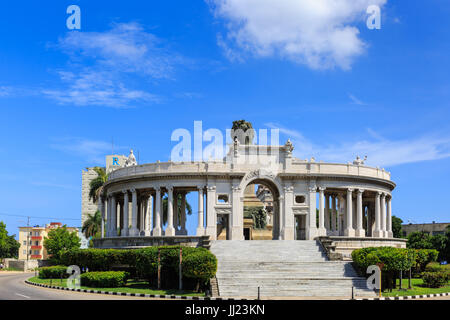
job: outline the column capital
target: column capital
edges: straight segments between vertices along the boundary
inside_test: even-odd
[[[384,198],[386,197],[386,193],[385,192],[381,192],[381,197]]]
[[[204,187],[205,186],[197,185],[197,190],[199,191],[203,191]]]
[[[347,188],[347,192],[350,193],[351,193],[355,190],[352,188]]]
[[[364,193],[365,191],[365,189],[357,189],[357,193],[360,194]]]
[[[170,185],[166,186],[167,191],[173,192],[174,188],[173,185]]]
[[[137,190],[135,188],[131,188],[130,191],[132,193],[136,193]]]
[[[324,192],[326,189],[326,187],[321,187],[323,186],[319,187],[318,189],[320,192]]]
[[[310,193],[317,192],[317,187],[315,186],[313,187],[309,187],[309,191]]]
[[[128,190],[127,189],[123,189],[122,192],[124,194],[128,194]]]
[[[383,194],[382,193],[381,191],[377,191],[376,194],[377,197],[379,197]]]

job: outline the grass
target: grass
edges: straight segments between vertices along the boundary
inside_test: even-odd
[[[420,295],[433,294],[450,292],[450,285],[448,282],[446,286],[439,288],[430,288],[423,286],[423,280],[414,278],[411,281],[412,289],[408,289],[408,279],[403,279],[402,283],[402,287],[408,290],[399,290],[398,287],[399,281],[397,281],[397,289],[393,289],[392,292],[382,292],[382,296],[386,297],[405,296]]]
[[[79,288],[83,289],[105,291],[127,293],[138,293],[158,295],[166,295],[189,296],[204,296],[204,293],[199,293],[191,291],[167,290],[161,290],[149,288],[148,283],[143,281],[133,281],[129,280],[126,285],[127,286],[116,288],[98,288],[82,286]],[[33,277],[27,280],[34,283],[50,285],[51,284],[54,286],[67,287],[66,279],[53,279],[51,282],[51,279],[41,279],[38,277]]]

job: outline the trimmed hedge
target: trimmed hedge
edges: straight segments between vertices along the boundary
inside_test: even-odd
[[[39,278],[44,279],[54,279],[67,278],[70,276],[67,272],[67,268],[66,266],[56,265],[58,266],[54,266],[44,267],[38,268],[39,274]]]
[[[438,288],[446,285],[449,280],[449,274],[445,272],[423,272],[422,274],[422,278],[423,282],[426,287],[434,288]]]
[[[88,272],[81,274],[80,278],[82,286],[94,287],[99,288],[114,288],[121,287],[125,285],[129,274],[123,271],[108,271],[104,272]]]
[[[366,271],[368,266],[380,263],[384,263],[383,271],[397,271],[410,269],[416,263],[416,251],[412,249],[397,248],[391,247],[369,247],[352,251],[352,258],[354,263],[361,273],[366,275]]]
[[[197,279],[202,280],[206,282],[210,279],[215,276],[217,269],[217,260],[215,256],[205,249],[205,251],[201,251],[190,253],[187,257],[183,259],[182,264],[182,269],[183,275],[189,278]]]
[[[160,248],[161,270],[163,282],[163,286],[170,287],[176,287],[178,282],[179,246],[162,246],[158,247],[150,247],[139,249],[79,249],[67,251],[62,253],[59,263],[66,265],[77,265],[81,268],[88,268],[91,272],[98,271],[125,270],[129,272],[133,278],[145,279],[151,283],[155,284],[157,275],[158,265],[158,248]],[[208,250],[204,248],[182,247],[182,273],[186,280],[192,279],[195,282],[206,282],[215,275],[217,268],[217,258]]]

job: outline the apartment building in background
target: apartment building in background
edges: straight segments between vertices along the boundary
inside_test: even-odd
[[[19,241],[21,246],[19,250],[19,260],[34,260],[32,259],[43,260],[48,259],[48,255],[46,250],[44,247],[44,240],[48,235],[51,230],[62,227],[62,223],[58,222],[52,222],[43,226],[23,227],[19,227]],[[76,232],[79,237],[79,228],[75,227],[67,227],[69,232]]]

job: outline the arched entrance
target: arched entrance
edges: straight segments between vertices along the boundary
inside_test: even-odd
[[[279,239],[280,233],[280,211],[279,200],[280,194],[276,185],[272,180],[265,178],[257,178],[248,181],[243,191],[242,202],[243,228],[243,239],[248,240],[275,240]]]

